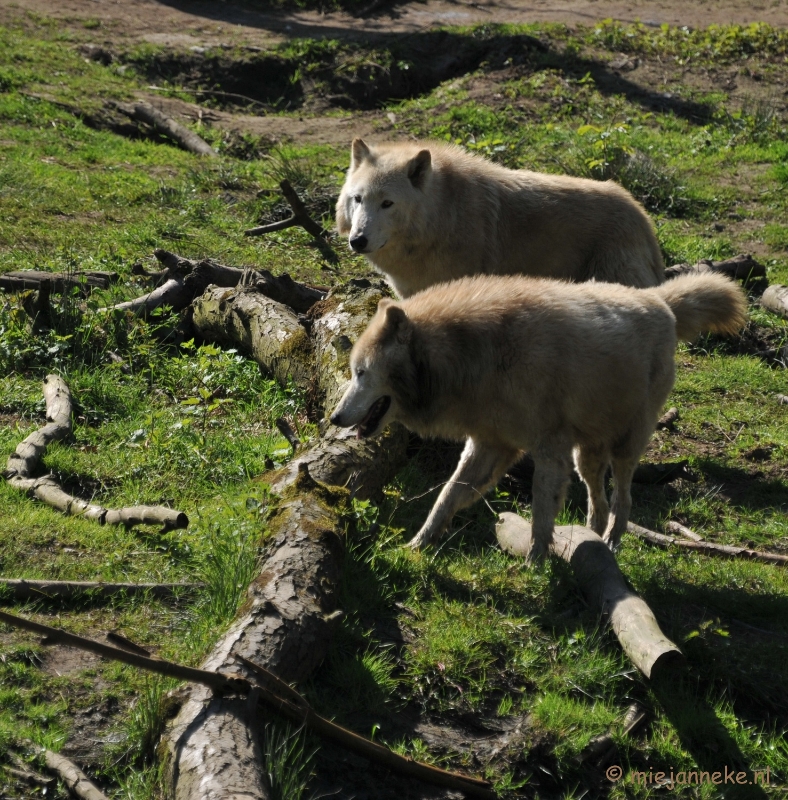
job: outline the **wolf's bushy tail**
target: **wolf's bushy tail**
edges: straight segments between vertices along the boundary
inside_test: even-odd
[[[747,321],[747,302],[744,294],[740,287],[730,279],[718,274],[709,273],[705,274],[680,276],[648,291],[654,291],[669,305],[677,320],[676,326],[678,338],[689,342],[704,332],[714,332],[726,334],[733,334],[740,330]]]

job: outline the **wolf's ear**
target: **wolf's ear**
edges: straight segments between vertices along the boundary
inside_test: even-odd
[[[409,326],[409,321],[407,315],[400,305],[390,298],[384,298],[379,301],[378,308],[378,312],[384,313],[384,324],[383,329],[385,333],[386,337],[392,337],[403,338]]]
[[[370,157],[371,152],[367,144],[360,138],[356,138],[352,141],[351,152],[351,161],[350,170],[352,171],[356,169],[362,162]]]
[[[425,149],[421,151],[408,162],[407,167],[408,178],[414,187],[418,188],[422,187],[431,169],[431,155],[430,151]]]

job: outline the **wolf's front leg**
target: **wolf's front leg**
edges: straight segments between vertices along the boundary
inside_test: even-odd
[[[521,455],[520,451],[514,449],[480,443],[468,438],[457,468],[442,490],[426,521],[418,533],[407,545],[414,549],[419,549],[439,537],[446,529],[457,511],[472,504],[499,480],[506,471]]]

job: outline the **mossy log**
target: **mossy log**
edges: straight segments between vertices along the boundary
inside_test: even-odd
[[[648,678],[654,679],[658,674],[684,666],[684,656],[674,643],[663,634],[650,608],[628,585],[616,562],[615,556],[596,533],[582,526],[556,526],[550,552],[570,564],[582,592],[591,606],[609,618],[610,624],[623,649],[634,665]],[[531,524],[516,514],[507,512],[502,514],[495,530],[501,549],[515,555],[526,555],[530,550]]]
[[[305,679],[322,662],[341,611],[336,606],[343,557],[344,514],[352,492],[363,497],[378,492],[404,462],[407,434],[399,428],[373,440],[356,440],[331,425],[324,425],[320,439],[286,468],[265,477],[283,500],[269,523],[271,547],[238,618],[204,662],[204,669],[226,671],[231,669],[254,681],[254,675],[238,656],[263,665],[290,684]],[[331,294],[314,312],[310,335],[290,309],[246,286],[231,290],[210,287],[194,304],[194,325],[203,337],[242,349],[283,384],[291,379],[312,392],[313,409],[319,413],[348,380],[347,352],[374,312],[382,292],[368,285],[355,284]],[[271,797],[260,754],[259,725],[251,698],[218,694],[203,686],[191,685],[180,696],[182,707],[163,735],[160,746],[169,792],[177,800],[201,800],[214,797],[261,800]]]

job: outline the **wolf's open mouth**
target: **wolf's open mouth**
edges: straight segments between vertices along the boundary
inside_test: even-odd
[[[358,425],[357,430],[357,438],[364,438],[376,431],[380,422],[390,407],[391,401],[391,396],[383,396],[373,403],[367,414]]]

